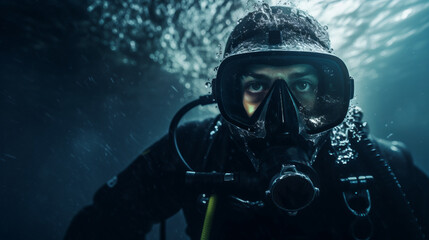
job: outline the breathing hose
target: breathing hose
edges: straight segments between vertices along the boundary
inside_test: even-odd
[[[192,169],[184,158],[179,149],[177,139],[177,127],[180,121],[185,114],[193,108],[199,105],[203,105],[202,106],[215,103],[215,98],[211,95],[204,95],[193,101],[192,101],[184,106],[176,113],[171,122],[169,128],[169,136],[170,146],[174,147],[176,151],[174,151],[177,155],[177,156],[181,161],[187,169],[189,171],[193,171],[193,169]]]

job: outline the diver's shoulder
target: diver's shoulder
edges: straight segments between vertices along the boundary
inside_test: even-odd
[[[371,137],[378,147],[382,156],[388,163],[397,176],[397,177],[401,179],[408,178],[412,173],[414,169],[414,165],[412,156],[407,146],[403,142],[397,141],[391,141],[384,139],[373,137]]]
[[[411,154],[408,148],[403,142],[397,141],[390,141],[385,139],[379,138],[378,138],[372,136],[373,141],[377,144],[380,150],[385,156],[386,157],[392,158],[394,160],[410,162],[411,161],[412,163],[412,159]]]
[[[177,131],[177,137],[179,144],[185,148],[189,148],[194,150],[194,152],[196,148],[204,148],[211,133],[213,131],[218,128],[216,127],[219,117],[209,118],[199,121],[193,121],[187,122],[180,126]]]
[[[190,129],[197,128],[202,128],[210,126],[217,119],[219,118],[217,117],[211,117],[209,118],[205,118],[200,120],[196,120],[185,122],[183,125],[179,126],[179,129],[184,128],[192,128]]]
[[[187,122],[178,127],[178,134],[181,135],[181,134],[186,135],[200,135],[210,131],[210,129],[214,127],[216,123],[219,118],[217,117],[211,117],[213,118],[208,118],[201,120],[196,120]]]

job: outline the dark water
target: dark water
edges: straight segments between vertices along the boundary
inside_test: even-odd
[[[213,69],[219,61],[219,44],[224,45],[227,33],[242,14],[252,8],[252,2],[226,1],[151,1],[147,0],[109,1],[1,1],[0,6],[0,80],[0,130],[0,239],[60,239],[73,215],[85,205],[90,203],[93,194],[104,182],[127,166],[141,151],[166,133],[169,122],[175,112],[186,102],[208,92],[204,84],[213,74]],[[379,137],[403,141],[408,145],[418,166],[429,173],[426,149],[429,136],[429,93],[429,2],[424,0],[402,1],[331,1],[299,1],[299,6],[307,10],[329,28],[335,53],[344,59],[356,81],[356,103],[362,107],[373,134]],[[178,233],[182,237],[184,224],[180,216],[169,221],[169,236]],[[201,118],[211,113],[213,109],[192,113],[193,118]],[[157,239],[156,232],[150,238]]]

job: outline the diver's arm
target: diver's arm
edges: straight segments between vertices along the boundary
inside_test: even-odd
[[[66,234],[65,240],[104,239],[144,239],[145,234],[150,231],[152,224],[168,218],[181,209],[187,195],[185,187],[185,166],[173,154],[175,150],[170,148],[167,135],[145,151],[128,167],[115,178],[110,181],[95,193],[93,204],[81,210],[74,218]],[[177,130],[178,143],[182,153],[190,165],[198,169],[201,157],[206,152],[207,138],[214,122],[212,118],[202,122],[190,122]]]
[[[66,240],[77,239],[83,240],[88,239],[144,239],[145,234],[151,229],[152,224],[167,218],[175,213],[180,209],[182,204],[181,197],[184,179],[182,172],[178,168],[177,162],[172,159],[168,150],[168,146],[167,137],[164,138],[152,146],[141,155],[127,168],[116,177],[111,180],[95,193],[93,204],[83,209],[74,217],[65,237]]]

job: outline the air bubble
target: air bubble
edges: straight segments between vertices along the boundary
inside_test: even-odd
[[[221,59],[221,58],[223,54],[223,49],[222,44],[218,44],[218,50],[216,54],[216,59]]]

